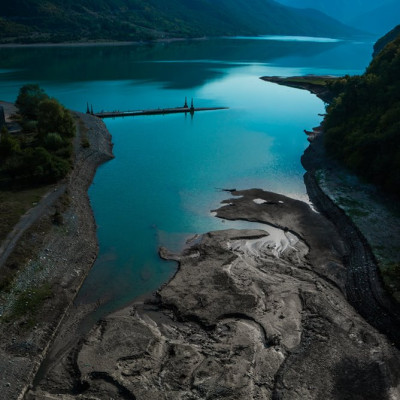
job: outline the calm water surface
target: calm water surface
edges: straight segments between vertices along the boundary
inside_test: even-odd
[[[264,82],[258,78],[264,75],[300,75],[312,73],[337,75],[362,73],[370,59],[372,44],[308,38],[265,37],[253,39],[244,38],[151,45],[111,47],[68,47],[0,49],[0,99],[14,101],[21,85],[28,82],[38,83],[70,109],[86,111],[86,102],[93,104],[94,110],[123,110],[178,106],[183,105],[185,97],[193,98],[196,106],[228,106],[229,110],[200,113],[193,116],[175,115],[105,120],[113,136],[115,159],[99,168],[89,193],[97,222],[100,247],[99,257],[78,297],[80,304],[100,300],[104,302],[97,317],[124,304],[138,295],[154,290],[174,273],[176,265],[158,260],[157,249],[161,245],[177,250],[190,235],[211,230],[243,226],[215,219],[211,213],[227,195],[220,188],[246,189],[256,187],[307,200],[300,157],[307,145],[303,129],[310,129],[320,122],[318,114],[324,112],[324,104],[309,93]]]

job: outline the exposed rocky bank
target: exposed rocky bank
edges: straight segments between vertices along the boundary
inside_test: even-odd
[[[47,204],[45,209],[33,226],[34,230],[27,232],[17,247],[33,243],[39,252],[26,265],[18,267],[20,271],[9,294],[1,294],[0,303],[2,311],[6,314],[7,310],[12,309],[15,298],[22,291],[47,285],[49,294],[43,305],[35,316],[36,322],[35,326],[30,325],[29,316],[13,317],[8,321],[0,321],[0,399],[9,400],[22,399],[48,349],[49,344],[55,336],[62,321],[70,310],[72,302],[97,256],[98,251],[96,227],[87,192],[98,166],[113,157],[112,152],[111,137],[102,121],[89,115],[74,113],[78,127],[75,142],[75,159],[73,171],[65,182],[59,184],[65,194],[53,203]],[[63,208],[63,225],[51,225],[49,230],[41,232],[42,226],[49,225],[55,210]],[[83,136],[90,142],[90,147],[84,147],[80,144]]]
[[[217,211],[218,217],[262,222],[283,228],[277,241],[269,238],[267,224],[265,230],[229,230],[205,234],[181,254],[170,254],[165,248],[160,251],[162,257],[179,261],[179,268],[173,279],[161,288],[151,300],[138,301],[100,321],[85,339],[75,346],[66,357],[55,361],[46,377],[28,398],[33,399],[276,399],[400,399],[400,354],[390,341],[364,320],[348,302],[346,296],[347,271],[343,262],[349,251],[332,223],[302,202],[262,190],[232,191],[234,198]]]
[[[239,219],[265,223],[265,230],[231,230],[208,233],[194,240],[182,254],[172,254],[166,249],[160,249],[162,258],[179,261],[177,274],[150,299],[140,300],[100,321],[83,340],[52,359],[46,375],[34,390],[27,395],[28,399],[215,399],[392,399],[400,399],[400,355],[398,349],[399,311],[382,290],[375,259],[368,244],[359,230],[319,187],[315,173],[326,159],[316,138],[301,161],[309,171],[305,178],[310,197],[321,214],[314,211],[305,203],[262,190],[232,191],[233,198],[217,211],[217,217],[234,220]],[[278,234],[270,229],[270,225],[281,228]],[[313,87],[301,83],[300,87],[313,91]]]

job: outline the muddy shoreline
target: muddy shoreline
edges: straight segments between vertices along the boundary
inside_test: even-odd
[[[219,218],[266,223],[265,231],[233,230],[207,233],[180,254],[173,254],[162,248],[159,253],[164,259],[178,261],[179,267],[173,278],[159,289],[155,296],[146,300],[140,299],[101,320],[79,344],[64,352],[59,360],[53,359],[48,373],[28,395],[28,399],[72,398],[171,399],[199,399],[207,398],[234,399],[318,399],[367,398],[373,400],[396,400],[400,395],[400,355],[394,344],[396,337],[396,308],[390,308],[374,275],[373,257],[361,234],[319,188],[313,169],[325,156],[315,148],[317,141],[313,141],[301,160],[308,170],[305,180],[310,197],[322,214],[316,213],[305,203],[258,189],[241,191],[229,190],[232,196],[216,213]],[[268,240],[268,224],[282,229],[281,247],[286,249],[277,257],[278,244]],[[378,331],[386,332],[388,339]]]
[[[233,399],[309,399],[368,398],[372,400],[396,400],[400,395],[400,355],[392,343],[398,344],[397,308],[388,303],[377,278],[373,255],[360,232],[345,219],[319,186],[314,172],[325,158],[315,139],[301,159],[307,171],[305,181],[310,198],[322,214],[315,213],[305,203],[263,190],[229,191],[232,196],[217,212],[219,218],[260,222],[282,228],[283,239],[293,236],[282,255],[277,258],[273,242],[268,242],[268,232],[247,230],[212,232],[204,235],[181,254],[172,254],[162,248],[161,257],[179,262],[179,269],[173,278],[159,289],[152,299],[134,301],[131,305],[111,314],[95,325],[85,339],[73,344],[67,324],[77,323],[70,305],[98,253],[95,226],[87,192],[97,166],[111,158],[111,138],[101,121],[79,113],[86,126],[91,144],[89,151],[78,153],[76,166],[68,187],[72,200],[71,210],[88,221],[73,230],[74,240],[86,240],[85,246],[72,247],[74,254],[64,255],[68,265],[81,264],[83,273],[62,285],[62,292],[67,288],[72,292],[63,301],[66,318],[56,326],[41,327],[35,332],[47,346],[61,332],[71,343],[51,361],[47,374],[25,398],[33,400],[89,398],[98,399],[197,399],[210,398]],[[36,354],[12,354],[3,346],[8,361],[19,357],[18,366],[5,375],[7,399],[22,398],[47,348]],[[49,236],[48,253],[60,257]],[[14,382],[19,380],[24,385],[18,398]],[[30,371],[23,365],[36,359],[36,365]],[[30,341],[22,337],[17,339],[21,343]],[[390,341],[376,330],[387,333]],[[86,258],[75,258],[84,251]],[[355,307],[368,323],[354,309],[349,302]]]
[[[202,399],[207,398],[230,399],[322,399],[367,398],[372,400],[397,399],[400,392],[400,354],[388,340],[362,318],[348,302],[345,293],[347,274],[343,261],[348,251],[333,223],[304,203],[275,193],[254,189],[231,192],[232,197],[216,212],[219,218],[265,222],[265,230],[231,230],[212,232],[202,235],[199,241],[178,255],[161,248],[160,254],[165,259],[178,261],[179,267],[174,277],[159,289],[153,298],[134,301],[131,305],[109,315],[95,325],[87,336],[52,364],[47,375],[28,396],[29,400],[88,398],[99,399],[117,398],[126,399]],[[268,240],[268,224],[282,228],[282,240],[288,240],[284,250],[278,258],[275,250],[278,244]]]
[[[379,271],[378,262],[369,243],[357,225],[323,189],[318,182],[317,174],[323,170],[329,170],[330,175],[343,173],[343,167],[339,166],[335,161],[329,158],[325,151],[323,141],[323,121],[320,126],[313,129],[311,140],[301,159],[302,164],[306,171],[304,179],[308,194],[314,206],[334,224],[342,237],[347,248],[347,255],[344,261],[347,269],[346,290],[345,290],[348,300],[369,323],[387,336],[400,349],[400,304],[396,303],[385,290]],[[262,77],[261,80],[309,91],[328,104],[334,97],[327,87],[307,82],[315,78],[319,80],[324,78],[331,79],[331,76],[310,76],[304,77],[306,82],[301,82],[301,77],[296,78],[293,82],[292,78],[272,77]]]

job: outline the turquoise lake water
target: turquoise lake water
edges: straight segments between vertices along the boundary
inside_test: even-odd
[[[71,109],[85,111],[87,102],[93,104],[94,110],[126,110],[182,106],[186,97],[194,99],[195,106],[227,106],[229,110],[198,113],[192,118],[183,114],[119,119],[105,121],[113,137],[115,159],[100,167],[89,192],[97,223],[100,254],[77,299],[77,303],[104,302],[96,315],[100,316],[147,292],[155,290],[175,272],[175,264],[162,261],[158,258],[157,249],[161,244],[177,251],[189,236],[212,230],[244,226],[239,223],[223,222],[211,214],[228,195],[222,188],[246,189],[256,187],[307,200],[300,157],[308,144],[303,131],[319,124],[325,104],[307,92],[260,81],[262,75],[351,74],[362,73],[371,59],[372,43],[352,42],[308,38],[264,37],[182,42],[155,45],[0,49],[0,96],[2,100],[15,101],[20,85],[30,82],[38,83],[49,93]]]

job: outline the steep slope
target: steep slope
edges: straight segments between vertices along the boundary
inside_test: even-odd
[[[400,25],[397,25],[397,26],[377,41],[374,46],[374,50],[373,57],[376,57],[384,48],[387,44],[396,39],[397,36],[400,35]]]
[[[281,5],[271,0],[255,0],[250,3],[243,0],[221,0],[217,2],[210,0],[170,0],[166,2],[159,0],[82,0],[75,2],[71,0],[49,0],[45,2],[37,0],[15,0],[2,5],[0,12],[0,31],[2,40],[37,41],[54,41],[99,39],[114,40],[137,40],[170,37],[190,37],[226,35],[291,34],[326,36],[348,36],[354,34],[353,30],[322,14],[308,13]],[[28,34],[23,35],[22,29],[29,30]]]
[[[373,60],[364,75],[351,77],[347,76],[333,84],[333,89],[341,93],[328,108],[328,112],[324,122],[326,132],[325,139],[327,150],[346,165],[369,180],[381,186],[387,191],[400,197],[400,65],[400,33],[396,38],[385,46]]]

